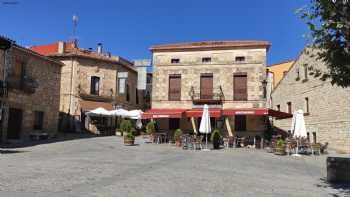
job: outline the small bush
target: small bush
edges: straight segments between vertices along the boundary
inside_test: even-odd
[[[220,141],[222,136],[219,129],[215,129],[211,135],[211,136],[210,140],[212,141],[214,149],[219,149],[220,147]]]
[[[211,135],[210,138],[211,141],[213,142],[216,137],[222,138],[220,137],[222,137],[221,133],[219,129],[214,129],[214,130]]]
[[[149,135],[154,133],[155,131],[155,121],[149,121],[151,122],[147,123],[146,128],[146,133],[149,134]]]
[[[130,120],[124,120],[126,119],[122,120],[120,127],[120,130],[123,134],[124,135],[128,138],[130,139],[134,139],[135,138],[133,133],[134,131],[134,127],[133,129],[132,124]]]
[[[277,139],[276,145],[277,147],[282,148],[285,146],[285,141],[283,139],[279,139],[278,141]]]
[[[181,138],[182,134],[182,130],[181,129],[177,129],[174,134],[174,139],[177,140]]]

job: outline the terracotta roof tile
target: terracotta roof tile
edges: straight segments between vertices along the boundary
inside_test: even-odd
[[[68,57],[73,56],[89,58],[99,60],[105,61],[113,63],[117,63],[121,64],[127,68],[136,72],[136,68],[134,67],[132,62],[119,56],[113,56],[109,54],[102,53],[102,54],[89,50],[81,48],[75,47],[73,42],[64,42],[64,53],[59,53],[58,49],[59,47],[59,42],[58,42],[46,45],[33,46],[30,49],[40,54],[51,57]]]

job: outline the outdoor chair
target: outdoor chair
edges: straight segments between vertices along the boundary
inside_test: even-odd
[[[195,136],[194,141],[194,150],[199,150],[197,149],[201,150],[203,147],[202,146],[203,136]]]
[[[316,144],[311,144],[311,151],[313,155],[316,153],[320,155],[321,153],[321,144],[319,143],[314,143]]]
[[[324,145],[321,144],[320,148],[320,152],[323,154],[327,153],[328,143],[327,141]]]
[[[228,148],[229,148],[229,138],[224,137],[223,140],[223,144],[225,149]]]
[[[292,153],[296,153],[297,142],[295,140],[291,139],[287,139],[286,146],[286,151],[288,155],[291,155]]]

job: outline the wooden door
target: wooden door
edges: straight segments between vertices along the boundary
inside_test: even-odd
[[[10,139],[20,139],[20,136],[22,124],[22,119],[23,113],[21,109],[11,108],[9,110],[9,115],[7,133],[7,138]]]
[[[205,74],[201,76],[200,83],[200,99],[213,99],[213,75],[211,74]]]

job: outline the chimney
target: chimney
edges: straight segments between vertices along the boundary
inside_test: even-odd
[[[58,53],[63,54],[64,52],[65,43],[61,41],[59,41],[58,44]]]
[[[98,43],[97,46],[97,52],[98,54],[102,54],[102,43]]]

